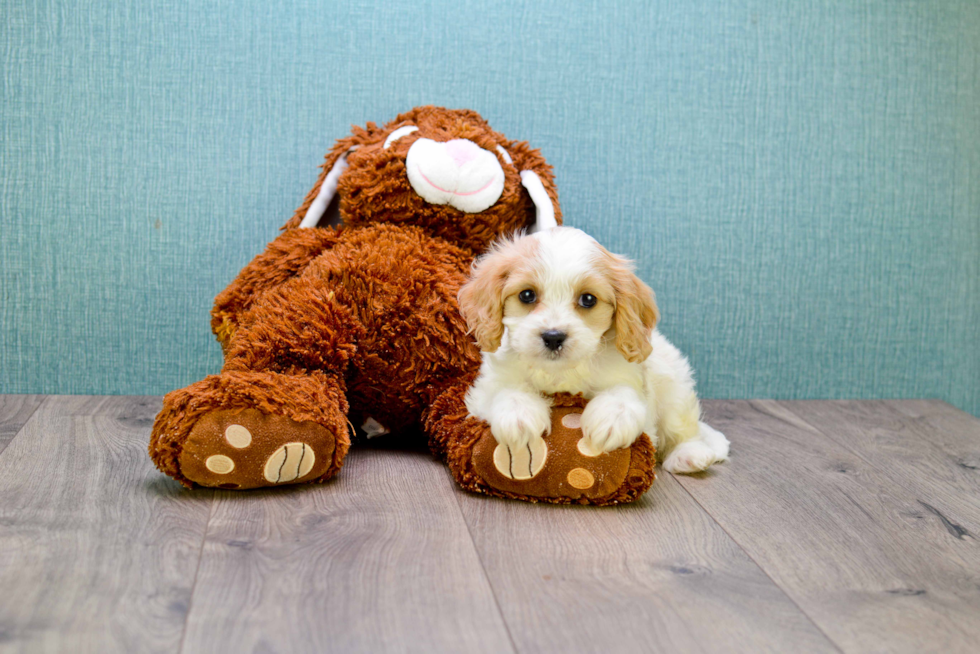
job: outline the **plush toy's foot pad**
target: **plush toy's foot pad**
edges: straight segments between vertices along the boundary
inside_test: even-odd
[[[215,410],[200,418],[192,429],[179,458],[181,471],[186,478],[202,486],[236,489],[244,489],[315,481],[324,474],[332,463],[336,441],[330,430],[315,422],[297,422],[285,417],[266,414],[254,409]]]
[[[580,397],[557,396],[552,411],[552,429],[550,434],[516,451],[498,443],[487,428],[474,445],[472,453],[472,471],[482,478],[481,490],[511,498],[562,503],[609,504],[631,501],[648,489],[654,478],[654,449],[646,435],[641,436],[633,446],[607,453],[593,453],[584,445],[580,418],[586,401]]]

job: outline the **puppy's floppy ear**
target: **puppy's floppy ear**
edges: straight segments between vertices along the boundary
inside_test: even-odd
[[[613,322],[616,332],[616,347],[628,361],[636,363],[641,362],[649,356],[652,350],[650,339],[652,331],[659,319],[659,312],[653,291],[636,276],[631,262],[624,258],[609,252],[600,246],[602,253],[602,262],[614,290],[616,307]]]
[[[503,317],[506,285],[512,274],[526,273],[527,266],[532,265],[537,247],[537,240],[518,233],[492,245],[489,251],[474,262],[471,278],[459,291],[458,298],[461,313],[482,351],[494,352],[499,348],[504,331]]]
[[[499,348],[504,331],[503,319],[504,289],[511,267],[511,259],[497,247],[474,262],[471,279],[459,290],[458,299],[461,313],[482,351],[494,352]]]

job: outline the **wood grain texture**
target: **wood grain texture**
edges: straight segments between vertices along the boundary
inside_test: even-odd
[[[40,405],[45,396],[41,395],[0,395],[0,454]]]
[[[799,401],[788,404],[788,408],[797,415],[902,487],[941,522],[950,516],[949,525],[955,525],[960,518],[971,523],[971,534],[980,535],[980,471],[969,466],[980,458],[980,421],[948,405],[934,405],[924,416],[906,401]]]
[[[911,429],[910,422],[881,404],[836,402],[705,401],[708,422],[727,434],[733,443],[731,463],[700,476],[679,479],[687,490],[835,643],[845,651],[967,651],[980,637],[980,550],[975,539],[980,517],[965,492],[969,486],[963,476],[957,477],[960,488],[947,488],[933,476],[938,468],[952,472]]]
[[[459,492],[442,464],[419,452],[355,448],[338,480],[327,484],[245,492],[186,491],[153,469],[145,448],[160,398],[0,396],[0,434],[17,434],[0,453],[0,651],[197,652],[232,651],[578,652],[641,651],[972,651],[980,633],[980,420],[937,401],[823,402],[705,401],[708,420],[732,438],[733,460],[695,478],[662,474],[643,501],[604,509],[531,505]]]
[[[237,493],[219,490],[208,531],[184,643],[183,652],[251,651],[330,652],[512,652],[511,643],[454,497],[454,488],[443,466],[426,453],[354,449],[337,479],[317,487],[302,486]]]
[[[904,400],[886,402],[889,408],[907,417],[916,430],[928,432],[927,442],[930,446],[944,453],[955,465],[967,472],[974,479],[980,478],[980,419],[939,400]]]
[[[798,608],[703,511],[669,474],[661,474],[645,497],[633,505],[602,508],[525,504],[460,493],[456,494],[518,651],[525,652],[600,652],[623,651],[652,652],[718,651],[735,652],[837,650]]]
[[[210,503],[210,494],[190,493],[158,474],[145,452],[152,420],[161,405],[158,398],[122,397],[100,398],[76,397],[49,397],[0,457],[0,650],[15,652],[59,651],[90,652],[178,651]]]

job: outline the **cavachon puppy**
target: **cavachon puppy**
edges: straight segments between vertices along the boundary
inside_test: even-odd
[[[644,432],[652,438],[668,472],[693,474],[727,458],[730,446],[725,436],[699,420],[701,413],[691,369],[685,357],[654,328],[659,316],[652,290],[633,273],[631,262],[606,250],[582,231],[568,227],[557,227],[529,235],[501,240],[475,263],[471,280],[459,291],[460,308],[482,351],[481,373],[465,397],[469,413],[487,422],[496,441],[512,450],[543,451],[541,440],[552,428],[550,396],[557,393],[581,394],[588,402],[580,418],[583,437],[577,446],[584,455],[595,456],[628,447]]]

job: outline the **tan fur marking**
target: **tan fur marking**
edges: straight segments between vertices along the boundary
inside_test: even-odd
[[[636,363],[641,362],[649,356],[652,350],[650,339],[651,333],[659,319],[659,312],[653,291],[634,274],[632,262],[609,251],[597,244],[601,256],[596,265],[614,289],[615,297],[615,312],[613,318],[613,324],[616,334],[616,346],[628,361]]]
[[[517,294],[511,294],[506,299],[504,303],[503,316],[508,317],[522,317],[532,313],[541,305],[537,304],[525,304],[520,301]]]
[[[600,299],[595,306],[589,309],[581,307],[577,307],[577,313],[589,328],[595,333],[602,334],[609,330],[613,325],[613,319],[615,312],[615,307],[610,303]]]
[[[494,244],[488,253],[474,263],[471,280],[461,288],[458,297],[461,312],[482,351],[493,352],[499,348],[504,331],[503,319],[505,303],[512,298],[521,304],[514,295],[526,288],[533,287],[532,266],[537,255],[538,243],[535,239],[523,239],[507,238]]]

